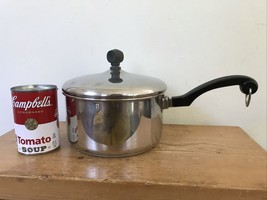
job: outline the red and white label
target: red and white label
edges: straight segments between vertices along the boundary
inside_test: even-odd
[[[59,136],[58,114],[57,105],[57,89],[50,89],[52,90],[36,91],[27,91],[23,92],[17,91],[12,91],[12,99],[13,111],[15,126],[15,131],[17,138],[17,144],[19,152],[25,154],[36,154],[48,152],[55,149],[60,145]]]

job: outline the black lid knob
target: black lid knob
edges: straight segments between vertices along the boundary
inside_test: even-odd
[[[110,71],[111,69],[110,75],[111,73],[111,78],[109,80],[110,82],[115,83],[119,83],[123,81],[120,77],[120,69],[121,71],[120,63],[123,61],[124,57],[123,52],[117,49],[113,49],[115,50],[110,50],[107,54],[107,59],[111,64]]]
[[[123,52],[117,49],[112,49],[114,50],[110,50],[107,54],[107,59],[111,64],[113,66],[119,66],[122,61],[123,61],[124,57]]]

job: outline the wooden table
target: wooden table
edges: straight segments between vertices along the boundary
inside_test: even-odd
[[[13,130],[0,137],[0,199],[17,199],[21,200],[38,199],[62,199],[66,200],[70,199],[111,200],[197,200],[201,199],[206,200],[263,200],[267,200],[266,151],[259,146],[243,131],[239,127],[206,126],[164,125],[162,138],[160,144],[155,148],[145,153],[135,156],[123,158],[100,158],[83,154],[71,148],[67,140],[65,123],[61,123],[61,148],[53,152],[41,155],[27,156],[17,153],[14,132]]]

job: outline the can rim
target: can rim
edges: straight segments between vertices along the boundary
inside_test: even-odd
[[[48,84],[28,84],[30,85],[25,85],[15,86],[10,88],[11,91],[20,92],[35,92],[44,91],[48,90],[57,89],[57,86],[56,85]]]

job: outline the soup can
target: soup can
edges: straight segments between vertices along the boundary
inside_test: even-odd
[[[60,146],[59,129],[58,115],[57,94],[57,86],[53,85],[39,84],[32,85],[28,85],[16,86],[11,88],[13,110],[15,133],[16,134],[17,148],[19,153],[29,155],[45,153],[49,152],[56,149]]]

